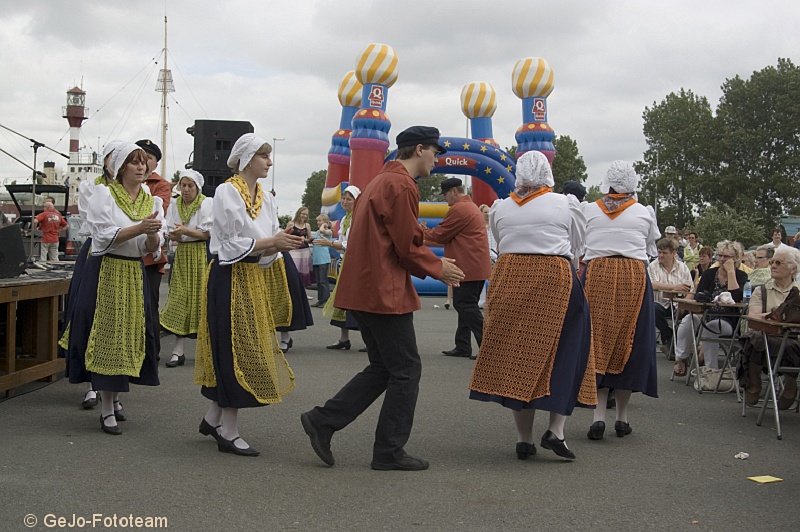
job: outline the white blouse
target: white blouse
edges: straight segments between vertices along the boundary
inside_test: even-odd
[[[205,232],[210,232],[213,220],[213,198],[207,197],[202,202],[199,209],[190,217],[189,222],[184,225],[190,229],[196,229]],[[182,224],[178,209],[178,203],[183,201],[182,197],[178,197],[171,201],[167,211],[166,218],[167,230],[170,232],[174,230],[178,224]],[[199,241],[199,239],[182,234],[180,242],[186,242]]]
[[[268,183],[264,180],[258,180],[263,192],[263,204],[256,218],[252,219],[247,213],[245,203],[238,191],[229,183],[223,183],[216,188],[212,206],[212,222],[209,247],[210,253],[218,256],[219,265],[228,265],[237,262],[250,255],[260,257],[259,263],[264,266],[271,264],[281,254],[264,255],[260,252],[253,252],[256,240],[274,236],[280,229],[277,217],[277,206],[274,196],[269,192]]]
[[[597,258],[617,255],[638,260],[649,261],[648,257],[653,257],[657,256],[656,242],[661,236],[654,216],[646,207],[639,203],[634,204],[627,208],[613,220],[603,212],[595,201],[584,205],[583,210],[586,220],[586,252],[584,260],[588,261]]]
[[[491,209],[489,225],[498,247],[498,253],[536,254],[562,256],[578,260],[583,253],[585,234],[585,220],[578,201],[574,197],[550,192],[535,198],[520,206],[511,197],[496,202]]]
[[[117,204],[107,186],[92,186],[91,199],[86,208],[86,224],[89,228],[92,239],[91,252],[94,255],[112,254],[129,257],[141,257],[149,253],[146,249],[147,235],[143,234],[121,243],[116,242],[117,235],[122,229],[136,225],[140,222],[131,220]],[[157,215],[156,219],[162,222],[162,230],[158,234],[159,241],[155,259],[160,258],[160,249],[164,242],[163,232],[166,228],[164,221],[162,199],[158,197],[154,197],[153,213]]]
[[[80,223],[80,228],[78,233],[80,236],[87,237],[91,235],[91,228],[86,222],[86,215],[95,187],[102,186],[95,183],[96,178],[89,177],[80,182],[78,189],[78,196],[77,205]],[[151,194],[149,188],[142,182],[142,188],[147,194]]]

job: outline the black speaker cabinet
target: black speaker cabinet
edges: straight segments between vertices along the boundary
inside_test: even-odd
[[[236,140],[245,133],[253,133],[254,129],[251,123],[246,121],[202,120],[196,120],[193,126],[186,131],[194,136],[194,145],[193,158],[191,168],[203,174],[205,181],[202,192],[208,196],[213,196],[216,187],[231,176],[232,172],[227,165],[227,161]]]

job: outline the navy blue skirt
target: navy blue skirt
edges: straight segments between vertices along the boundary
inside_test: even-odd
[[[94,319],[99,281],[100,269],[104,256],[88,255],[81,269],[80,280],[76,286],[72,304],[72,315],[69,322],[70,332],[68,348],[66,354],[66,374],[70,383],[92,382],[92,389],[101,391],[128,392],[130,383],[151,386],[159,386],[156,336],[159,328],[150,311],[150,305],[148,296],[149,288],[143,264],[141,268],[143,280],[145,323],[145,356],[138,378],[125,375],[105,375],[89,372],[85,365],[85,354]]]
[[[591,338],[591,323],[588,305],[584,294],[582,285],[573,269],[573,282],[568,305],[553,365],[550,381],[551,394],[529,402],[470,390],[469,398],[482,401],[493,402],[514,410],[532,409],[543,410],[570,416],[575,406],[595,407],[578,403],[577,398],[588,361]],[[526,309],[520,309],[521,314]]]
[[[611,388],[636,392],[641,392],[651,397],[657,398],[657,376],[655,322],[653,291],[649,276],[647,274],[645,291],[637,320],[631,354],[621,374],[597,374],[597,382],[598,388]]]
[[[248,408],[266,406],[256,400],[254,396],[240,385],[236,377],[233,364],[231,309],[231,279],[232,265],[219,265],[218,261],[214,260],[209,273],[207,284],[207,318],[212,361],[214,368],[217,386],[213,387],[201,386],[201,394],[206,398],[216,402],[221,408]]]
[[[288,252],[282,252],[285,265],[287,283],[292,304],[292,313],[291,322],[288,327],[276,327],[276,331],[285,332],[303,330],[313,325],[313,318],[305,289],[302,283],[299,272],[291,256]]]
[[[70,285],[65,303],[65,309],[59,332],[59,338],[61,338],[65,330],[70,323],[74,312],[74,303],[76,299],[84,272],[85,265],[91,246],[91,238],[88,238],[84,243],[80,249],[73,267]],[[62,358],[66,358],[67,351],[59,345],[58,350],[58,356]]]

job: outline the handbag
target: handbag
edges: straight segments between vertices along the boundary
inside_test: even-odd
[[[723,370],[715,369],[701,365],[699,375],[696,369],[691,369],[691,375],[693,378],[693,388],[697,391],[720,393],[729,393],[735,390],[734,372],[732,368],[728,367]]]
[[[767,316],[767,319],[788,323],[793,323],[800,324],[800,290],[795,286],[791,288],[791,289],[785,300]]]

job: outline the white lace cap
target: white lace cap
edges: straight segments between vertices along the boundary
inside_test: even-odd
[[[612,187],[617,193],[634,193],[638,187],[639,177],[631,164],[625,161],[617,160],[612,163],[605,177],[602,181],[600,186],[600,190],[603,194],[607,194]]]
[[[105,161],[105,158],[111,153],[118,147],[126,143],[125,141],[119,140],[111,140],[104,145],[101,155],[101,161]]]
[[[238,163],[239,169],[242,170],[247,166],[256,152],[267,142],[253,133],[247,133],[238,138],[233,147],[227,162],[228,167],[235,169]]]
[[[204,182],[204,178],[201,173],[194,170],[179,170],[179,181],[184,178],[188,178],[194,181],[199,191],[202,189]]]
[[[348,192],[352,195],[354,199],[357,199],[361,192],[359,188],[357,186],[353,185],[349,185],[349,186],[345,188],[344,192]]]
[[[537,188],[543,186],[554,187],[554,180],[551,167],[547,158],[544,154],[538,151],[528,151],[519,158],[516,167],[515,188],[526,187]]]
[[[136,150],[142,150],[139,146],[131,142],[121,142],[118,146],[113,149],[111,160],[111,167],[112,177],[116,177],[128,156]]]

